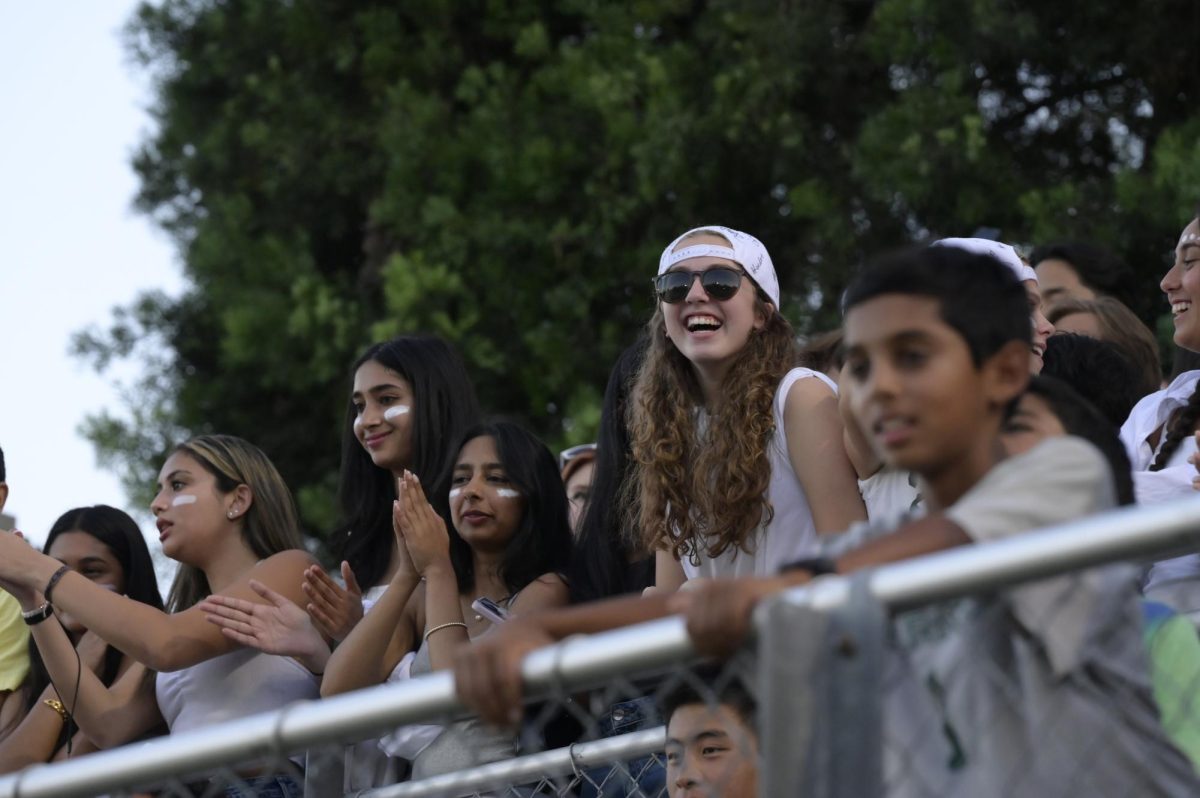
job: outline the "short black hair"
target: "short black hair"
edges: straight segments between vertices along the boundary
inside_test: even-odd
[[[1139,387],[1141,383],[1141,372],[1115,344],[1079,334],[1060,333],[1049,338],[1044,356],[1042,375],[1059,379],[1071,387],[1082,397],[1089,397],[1090,403],[1104,415],[1115,428],[1119,429],[1128,417],[1133,407],[1143,397]]]
[[[668,725],[675,711],[684,706],[697,704],[729,706],[746,726],[757,735],[757,702],[736,673],[727,673],[713,665],[703,665],[698,667],[692,675],[685,675],[680,683],[669,690],[659,698],[659,706],[664,725]]]
[[[1058,241],[1036,247],[1030,257],[1030,263],[1035,267],[1044,260],[1055,259],[1068,263],[1085,285],[1100,293],[1114,297],[1128,304],[1138,296],[1138,283],[1135,273],[1127,264],[1113,253],[1102,247],[1088,242],[1068,241]]]
[[[6,470],[3,451],[0,447],[0,482],[6,482]]]
[[[868,265],[850,284],[843,298],[843,315],[866,301],[885,295],[896,294],[933,298],[938,301],[940,318],[963,337],[977,367],[1011,341],[1032,342],[1031,314],[1026,290],[1009,267],[990,255],[979,254],[952,246],[930,246],[902,250],[885,255]]]
[[[1043,374],[1032,378],[1026,391],[1046,401],[1068,435],[1084,439],[1099,449],[1109,464],[1112,473],[1117,501],[1120,506],[1135,504],[1131,464],[1125,448],[1118,436],[1118,431],[1101,412],[1097,407],[1064,381]]]

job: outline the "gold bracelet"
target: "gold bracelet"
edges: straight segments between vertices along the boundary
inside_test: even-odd
[[[436,626],[426,632],[423,639],[427,642],[430,636],[434,633],[445,628],[456,626],[461,627],[465,630],[468,628],[466,623],[462,622],[448,622]]]
[[[67,722],[69,718],[69,714],[64,705],[59,699],[44,699],[43,704],[55,711],[61,718],[63,722]]]

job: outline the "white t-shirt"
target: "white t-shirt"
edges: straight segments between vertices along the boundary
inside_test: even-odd
[[[1153,504],[1196,495],[1192,482],[1200,473],[1187,461],[1197,450],[1193,435],[1185,435],[1164,468],[1158,471],[1149,471],[1166,437],[1165,428],[1173,413],[1186,405],[1200,380],[1200,369],[1182,373],[1165,389],[1146,396],[1136,404],[1119,433],[1131,461],[1136,499],[1139,504]],[[1200,555],[1191,554],[1157,562],[1151,567],[1145,586],[1146,591],[1167,582],[1200,580]],[[1182,612],[1195,612],[1196,606],[1178,606],[1178,602],[1166,601],[1164,597],[1157,597]],[[1149,438],[1159,429],[1158,444],[1152,448]]]
[[[776,574],[780,566],[789,562],[816,555],[817,536],[808,499],[792,466],[788,450],[784,416],[784,409],[789,391],[801,379],[816,378],[825,383],[836,397],[837,387],[825,374],[806,368],[796,368],[789,371],[780,382],[773,403],[775,430],[768,445],[771,473],[767,496],[775,512],[770,525],[760,525],[752,534],[749,553],[733,546],[715,558],[710,558],[702,550],[698,555],[698,565],[685,555],[681,563],[687,578],[711,577],[768,576]]]

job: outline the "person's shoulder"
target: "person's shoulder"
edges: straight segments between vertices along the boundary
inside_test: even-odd
[[[289,549],[270,555],[255,565],[255,571],[284,571],[297,570],[302,571],[310,566],[318,563],[315,557],[308,552],[301,549]]]
[[[1039,478],[1048,473],[1052,473],[1065,469],[1076,469],[1076,473],[1065,475],[1073,477],[1093,478],[1107,472],[1107,461],[1099,449],[1085,439],[1073,436],[1058,436],[1043,441],[1026,452],[1005,459],[988,475],[1022,475],[1037,474]]]
[[[826,375],[808,368],[796,367],[786,373],[778,385],[775,399],[776,411],[782,415],[805,411],[821,402],[837,398],[837,385]]]

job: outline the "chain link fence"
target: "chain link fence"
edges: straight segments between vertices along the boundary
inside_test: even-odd
[[[451,675],[444,672],[0,777],[0,798],[115,796],[397,797],[404,796],[654,798],[691,785],[693,794],[832,797],[861,796],[1200,795],[1200,641],[1190,620],[1138,593],[1141,562],[1197,546],[1200,541],[1200,498],[1174,504],[1126,510],[999,542],[970,546],[845,577],[824,577],[761,605],[756,615],[757,643],[722,665],[698,663],[679,617],[569,640],[527,656],[522,669],[530,701],[518,734],[501,734],[473,722],[456,702]],[[416,756],[386,756],[375,741],[383,737],[387,750]],[[669,742],[664,712],[675,706]]]

